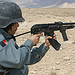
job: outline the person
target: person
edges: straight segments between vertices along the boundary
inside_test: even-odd
[[[25,43],[20,46],[20,47],[16,44],[16,40],[14,36],[15,32],[16,34],[17,29],[19,26],[18,22],[23,22],[26,20],[22,17],[22,13],[20,7],[15,3],[14,2],[0,1],[0,75],[28,75],[28,65],[31,65],[36,63],[40,61],[48,50],[49,50],[50,43],[49,43],[48,39],[49,39],[53,38],[49,36],[45,38],[45,42],[43,43],[38,47],[32,48],[34,45],[38,44],[40,37],[40,36],[44,35],[42,33],[33,35],[28,38],[25,42]]]

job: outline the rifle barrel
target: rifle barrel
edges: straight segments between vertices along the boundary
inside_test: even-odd
[[[70,25],[75,24],[75,23],[62,23],[65,25]]]

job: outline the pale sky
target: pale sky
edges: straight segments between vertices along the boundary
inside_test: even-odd
[[[69,5],[71,4],[72,5],[72,3],[75,3],[75,0],[2,0],[2,1],[12,1],[18,4],[21,5],[22,4],[26,6],[30,5],[29,7],[31,7],[31,4],[30,3],[32,3],[32,4],[34,3],[39,5],[37,5],[38,8],[38,6],[41,7],[41,6],[47,6],[48,4],[50,7],[51,5],[55,5],[56,4],[56,5],[61,5],[65,3],[70,3]],[[36,6],[33,6],[33,7],[36,7]],[[1,1],[1,0],[0,0]],[[74,5],[75,5],[75,4]]]
[[[2,0],[2,1],[14,1],[15,2],[16,1],[32,2],[32,1],[45,1],[45,0]],[[61,3],[64,3],[64,2],[69,2],[69,3],[75,2],[75,0],[61,0]],[[50,1],[51,3],[54,3],[60,0],[46,0],[46,1]],[[0,0],[1,1],[1,0]]]

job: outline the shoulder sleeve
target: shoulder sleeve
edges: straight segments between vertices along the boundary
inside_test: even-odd
[[[31,53],[31,51],[30,50],[33,44],[31,40],[27,40],[22,46],[21,44],[21,48],[20,46],[17,50],[14,45],[15,45],[14,40],[12,39],[10,40],[9,40],[8,44],[5,46],[1,48],[0,49],[0,65],[8,68],[15,68],[19,69],[20,68],[26,64],[28,64],[30,59]],[[0,39],[1,41],[4,39]],[[31,44],[28,44],[29,43]]]
[[[0,41],[1,41],[5,39],[1,33],[0,36]]]
[[[2,47],[6,46],[8,44],[7,40],[3,37],[4,36],[0,34],[0,49],[1,51]]]

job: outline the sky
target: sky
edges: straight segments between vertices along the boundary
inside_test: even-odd
[[[15,3],[16,1],[22,1],[22,2],[32,2],[32,1],[40,1],[40,0],[2,0],[2,1],[14,1]],[[64,2],[70,2],[71,3],[71,2],[75,2],[75,0],[61,0],[61,3],[64,3]],[[50,1],[51,3],[54,3],[59,0],[46,0],[46,1]],[[41,0],[41,1],[44,1],[44,0]],[[0,0],[1,1],[1,0]]]
[[[16,3],[21,6],[27,7],[31,7],[33,8],[36,7],[34,8],[42,7],[46,7],[44,6],[48,7],[47,6],[57,5],[61,5],[65,3],[67,3],[72,4],[70,3],[75,3],[75,0],[2,0],[3,1],[12,1]],[[67,5],[69,5],[67,4],[65,4]],[[1,0],[0,0],[0,1],[1,1]]]

